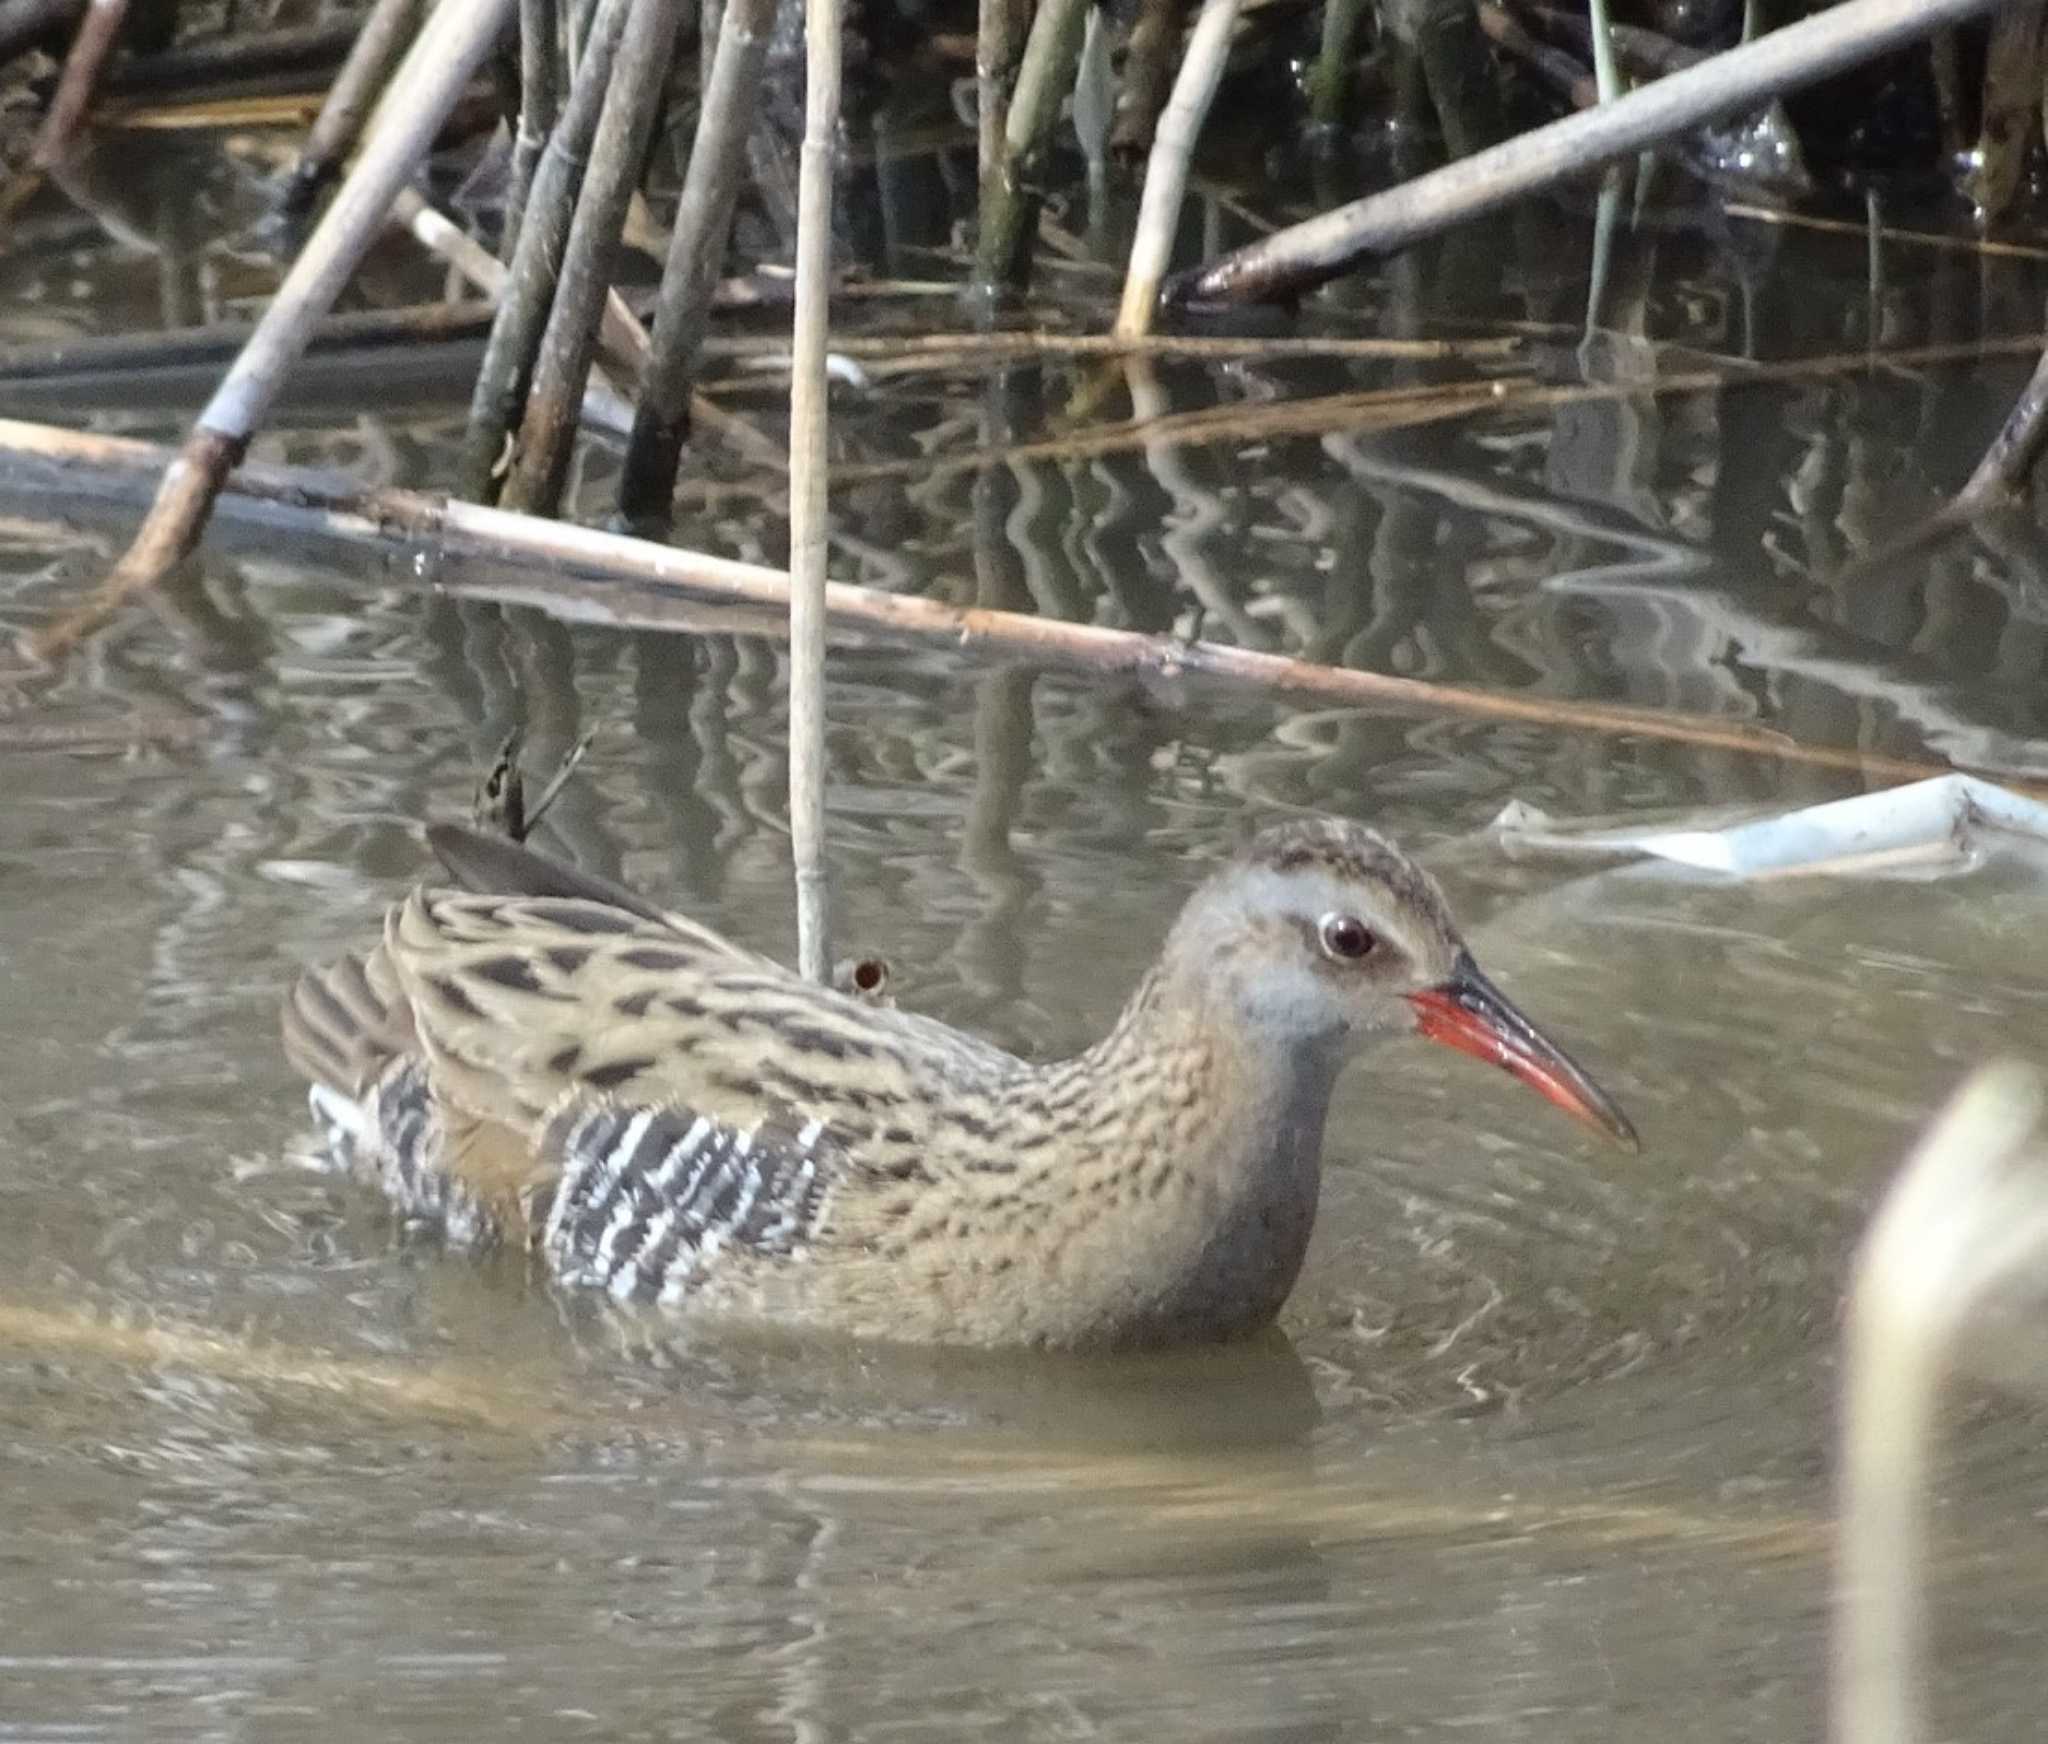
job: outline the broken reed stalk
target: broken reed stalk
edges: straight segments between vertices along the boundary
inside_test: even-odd
[[[620,514],[630,523],[663,532],[670,523],[676,475],[693,414],[692,391],[698,357],[708,328],[712,297],[725,256],[744,162],[745,145],[775,12],[775,0],[727,0],[671,235],[654,319],[651,354],[642,379],[637,415],[622,466],[618,502]]]
[[[1845,1318],[1835,1627],[1831,1659],[1830,1735],[1840,1744],[1912,1744],[1924,1737],[1927,1553],[1930,1481],[1940,1382],[1954,1361],[1960,1336],[1992,1296],[2037,1274],[2048,1245],[2048,1185],[2034,1141],[2043,1103],[2040,1079],[2027,1067],[2008,1063],[1985,1068],[1970,1079],[1943,1111],[1887,1194],[1858,1251]]]
[[[34,151],[34,163],[46,168],[62,159],[67,153],[89,109],[101,75],[125,21],[130,0],[89,0],[62,69],[60,79]]]
[[[229,371],[164,474],[159,491],[133,541],[93,598],[40,633],[30,646],[38,657],[51,658],[108,620],[127,600],[157,584],[196,543],[216,496],[270,409],[288,370],[384,225],[393,199],[427,153],[444,119],[502,28],[512,0],[441,0],[400,69],[358,160],[266,309],[250,341]]]
[[[501,251],[509,263],[539,160],[557,119],[562,75],[557,0],[519,0],[521,98],[512,153],[501,237]]]
[[[1040,169],[1063,101],[1074,82],[1089,0],[1042,0],[1031,26],[995,167],[981,182],[976,277],[984,292],[1024,283],[1038,210],[1038,195],[1032,184]]]
[[[393,203],[392,220],[405,228],[425,249],[442,259],[486,297],[495,311],[510,271],[484,247],[428,203],[415,189],[405,188]],[[634,407],[599,369],[592,369],[580,401],[581,417],[588,423],[618,434],[631,429]]]
[[[789,804],[798,916],[800,972],[814,982],[829,982],[831,965],[826,849],[825,788],[829,399],[826,364],[833,222],[833,169],[839,122],[841,75],[840,0],[805,0],[806,85],[804,130],[801,147],[790,401]]]
[[[1325,281],[1365,255],[1395,251],[1552,185],[1663,141],[1733,110],[1762,102],[1990,8],[1998,0],[1846,0],[1819,13],[1598,107],[1566,117],[1412,180],[1286,228],[1169,282],[1166,294],[1171,303],[1247,302],[1303,290]]]
[[[241,468],[224,493],[223,507],[274,529],[467,561],[461,569],[431,564],[432,587],[451,595],[533,606],[566,621],[662,631],[686,627],[707,598],[760,611],[763,631],[786,619],[791,596],[787,572],[411,491],[338,489],[331,473],[259,464]],[[827,582],[825,604],[832,621],[845,630],[1080,669],[1174,680],[1193,674],[1277,694],[1400,713],[1514,721],[1545,728],[1690,745],[1887,782],[1911,781],[1952,772],[1956,765],[1811,744],[1739,719],[1445,685],[1221,645],[1008,612],[958,608],[931,598]],[[168,452],[156,444],[0,418],[0,452],[17,462],[16,483],[43,498],[66,493],[132,501],[162,468]],[[2048,799],[2048,788],[2004,771],[1985,770],[2019,793]]]
[[[338,172],[362,131],[378,97],[420,26],[423,0],[376,0],[308,133],[297,162],[282,194],[281,205],[286,214],[304,214]]]
[[[426,248],[444,257],[490,298],[494,309],[508,277],[508,269],[476,241],[408,189],[394,205],[394,214]],[[649,336],[616,288],[607,291],[598,328],[598,351],[609,366],[630,383],[643,379],[652,353]],[[690,422],[718,436],[743,460],[776,472],[787,471],[785,450],[746,420],[692,389],[688,395]],[[582,397],[582,417],[592,425],[624,438],[635,428],[635,405],[599,364],[593,364]],[[0,380],[4,380],[5,351],[0,351]]]
[[[509,509],[551,514],[557,510],[569,471],[578,408],[589,375],[628,203],[639,176],[672,63],[683,0],[633,0],[564,252],[553,305],[536,359],[512,464],[500,498]]]
[[[1159,118],[1147,168],[1140,208],[1119,310],[1112,332],[1119,338],[1135,338],[1149,331],[1178,228],[1192,151],[1222,77],[1241,0],[1204,0],[1169,99]]]
[[[605,105],[615,56],[632,0],[601,0],[589,23],[565,107],[542,152],[510,261],[510,279],[480,367],[473,392],[459,475],[464,493],[480,502],[496,497],[507,441],[527,397],[536,357],[556,295],[557,277],[573,219],[577,191]]]
[[[496,304],[508,279],[510,270],[472,237],[408,187],[394,201],[392,217],[423,246],[442,259]],[[647,334],[623,298],[614,290],[606,296],[598,334],[600,350],[623,376],[636,381],[644,369],[650,348]],[[601,388],[623,411],[622,422],[609,416],[603,421],[622,432],[631,428],[632,410],[622,394],[599,374],[593,377],[593,387]],[[585,395],[586,414],[591,396]]]

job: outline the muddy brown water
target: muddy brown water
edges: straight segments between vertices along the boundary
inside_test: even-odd
[[[1847,1251],[1910,1137],[1969,1064],[2003,1049],[2037,1057],[2048,993],[2040,859],[2001,848],[1943,876],[1755,884],[1505,857],[1483,826],[1508,799],[1601,816],[1834,797],[1851,777],[1673,744],[1294,704],[867,645],[834,653],[830,799],[840,941],[888,956],[903,1000],[1037,1054],[1074,1046],[1105,1024],[1188,888],[1249,822],[1310,806],[1375,820],[1423,851],[1453,889],[1483,960],[1634,1112],[1644,1154],[1605,1151],[1500,1077],[1416,1043],[1388,1045],[1351,1070],[1331,1125],[1324,1209],[1307,1273],[1274,1338],[1236,1349],[1109,1364],[662,1338],[397,1230],[364,1195],[295,1166],[303,1103],[274,1043],[277,995],[297,965],[358,941],[420,866],[419,820],[465,812],[478,764],[516,719],[543,765],[590,722],[603,728],[545,843],[772,950],[791,932],[779,650],[761,638],[604,633],[435,595],[432,553],[365,553],[229,522],[189,575],[0,717],[0,1737],[1215,1738],[1806,1739],[1821,1730],[1834,1350]],[[1407,430],[1330,425],[875,476],[839,494],[835,574],[1035,610],[1205,633],[1445,680],[1726,713],[1817,742],[2048,772],[2039,533],[2019,528],[1836,584],[1842,560],[1954,487],[2031,364],[2022,351],[1658,396],[1654,380],[1707,354],[1771,360],[2012,338],[2039,327],[2040,266],[1897,244],[1873,289],[1860,238],[1645,227],[1621,247],[1606,336],[1578,346],[1590,229],[1581,210],[1543,208],[1528,235],[1420,251],[1311,310],[1302,330],[1462,337],[1537,322],[1504,377],[1617,384],[1615,393]],[[2039,1417],[2020,1399],[1961,1382],[1940,1463],[1935,1707],[1945,1737],[2034,1737],[2048,1610],[2036,1539],[2048,1488]],[[466,359],[393,372],[321,366],[261,452],[426,485],[448,476]],[[836,402],[846,460],[871,464],[1049,435],[1089,366],[892,376]],[[73,600],[129,524],[109,505],[18,475],[0,479],[0,620],[26,629]],[[10,257],[12,333],[136,323],[152,274],[118,234],[64,231],[53,209]],[[1467,368],[1259,361],[1159,367],[1155,411],[1270,407]],[[0,391],[0,412],[174,434],[203,375]],[[733,555],[776,557],[783,532],[767,485],[734,472],[689,500],[686,538]],[[773,385],[734,401],[765,421]]]

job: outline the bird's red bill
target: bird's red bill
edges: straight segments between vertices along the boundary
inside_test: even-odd
[[[1640,1145],[1633,1126],[1615,1102],[1560,1048],[1546,1038],[1478,968],[1469,955],[1462,953],[1451,977],[1442,984],[1408,995],[1421,1035],[1500,1067],[1565,1111],[1633,1150]]]

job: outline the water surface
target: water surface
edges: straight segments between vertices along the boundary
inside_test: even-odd
[[[1443,874],[1488,968],[1617,1092],[1644,1133],[1640,1158],[1606,1150],[1497,1075],[1415,1043],[1388,1044],[1345,1079],[1309,1269],[1274,1338],[1238,1349],[1111,1364],[659,1339],[398,1230],[362,1193],[296,1166],[303,1104],[275,1044],[277,997],[298,966],[359,942],[420,868],[419,821],[466,813],[477,769],[516,721],[543,767],[592,722],[600,736],[542,842],[773,951],[791,935],[780,652],[771,639],[602,633],[432,593],[446,567],[226,523],[188,576],[0,715],[0,1485],[0,1733],[19,1738],[325,1737],[1142,1738],[1815,1738],[1820,1731],[1833,1362],[1847,1252],[1904,1145],[1970,1063],[2040,1035],[2048,987],[2038,859],[2000,848],[1945,876],[1731,885],[1635,869],[1507,859],[1483,826],[1511,798],[1571,817],[1808,801],[1855,790],[1855,776],[1670,742],[1333,708],[858,644],[834,653],[830,800],[840,940],[890,958],[903,1000],[1038,1055],[1078,1046],[1107,1022],[1188,889],[1250,824],[1313,807],[1391,828]],[[2043,624],[2036,534],[1950,545],[1846,582],[1841,564],[1960,481],[2031,362],[2018,342],[1994,356],[1772,376],[1772,361],[2025,336],[2041,305],[2038,266],[1905,252],[1873,291],[1858,238],[1642,230],[1595,344],[1577,342],[1590,235],[1583,212],[1545,207],[1493,240],[1420,251],[1309,311],[1304,331],[1524,337],[1494,363],[1172,363],[1102,388],[1080,365],[896,375],[842,401],[835,574],[956,599],[1241,640],[1384,671],[1754,719],[1807,742],[2040,773]],[[2030,1738],[2047,1631],[2031,1541],[2048,1467],[2026,1407],[1964,1382],[1941,1466],[1937,1711],[1944,1736]],[[424,486],[449,477],[462,384],[318,375],[261,452]],[[127,530],[118,510],[15,476],[0,508],[0,621],[23,630],[74,600]],[[1046,437],[1080,392],[1106,392],[1098,418],[1306,406],[1305,425],[1241,423],[1177,446],[939,460]],[[1478,369],[1604,391],[1396,431],[1319,401]],[[679,532],[727,554],[776,558],[784,535],[773,485],[712,462]],[[31,228],[12,265],[22,332],[133,319]],[[0,411],[173,434],[187,386],[7,389]],[[1752,385],[1664,393],[1679,349],[1748,364]],[[608,457],[585,465],[584,507],[601,513]],[[766,422],[774,379],[733,399]],[[88,250],[104,286],[136,262]]]

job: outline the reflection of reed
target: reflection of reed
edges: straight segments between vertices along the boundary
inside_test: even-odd
[[[709,639],[640,634],[632,638],[634,678],[632,728],[639,784],[650,811],[659,821],[668,875],[687,898],[706,898],[716,891],[721,814],[703,792],[706,754],[696,730],[696,715],[704,685]]]
[[[1035,668],[1008,664],[975,681],[973,782],[956,862],[983,898],[980,912],[963,924],[949,955],[976,1007],[983,1012],[1004,1011],[1013,1023],[1023,988],[1023,961],[1016,932],[1037,883],[1015,853],[1010,834],[1032,771]],[[1021,466],[978,474],[973,487],[975,604],[986,609],[1017,610],[1035,600],[1040,611],[1054,616],[1080,616],[1079,600],[1044,581],[1051,564],[1030,510],[1035,490],[1032,471]],[[1013,417],[1008,372],[992,381],[983,398],[984,441],[1007,433]]]
[[[1189,590],[1204,613],[1229,626],[1233,639],[1241,646],[1264,651],[1271,640],[1244,611],[1235,589],[1223,578],[1210,554],[1217,533],[1236,530],[1219,492],[1197,479],[1191,459],[1175,444],[1148,441],[1143,445],[1148,468],[1178,514],[1162,520],[1159,543],[1176,576]],[[1143,428],[1164,417],[1167,402],[1160,378],[1148,360],[1132,359],[1124,367],[1134,420]]]

